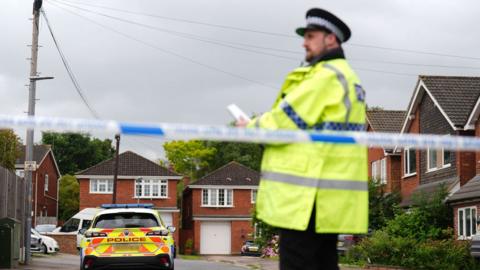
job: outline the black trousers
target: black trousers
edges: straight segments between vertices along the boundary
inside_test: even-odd
[[[280,270],[338,270],[338,263],[337,244],[338,234],[319,234],[315,232],[315,207],[306,231],[300,231],[284,229],[280,229],[280,245],[279,249],[280,255]]]

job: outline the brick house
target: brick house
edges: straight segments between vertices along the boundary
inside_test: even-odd
[[[370,179],[377,182],[383,184],[384,192],[389,193],[397,191],[400,191],[401,168],[400,151],[394,152],[394,148],[368,148],[368,149],[369,180]],[[367,113],[367,132],[399,133],[400,132],[406,111],[390,110],[369,110]]]
[[[465,184],[448,199],[448,203],[452,206],[454,213],[454,227],[456,235],[461,239],[470,239],[472,235],[478,233],[478,228],[477,223],[480,219],[479,215],[480,207],[480,152],[476,152],[476,176]],[[475,136],[480,138],[480,97],[475,106],[468,119],[466,126],[470,127],[475,127]]]
[[[154,205],[154,209],[157,209],[166,225],[171,225],[179,228],[179,215],[180,211],[177,206],[177,184],[183,177],[172,171],[131,151],[127,151],[119,155],[119,160],[116,203],[150,203]],[[115,159],[111,158],[75,174],[80,186],[80,209],[98,207],[102,204],[112,203],[113,193],[113,180]],[[179,229],[173,235],[178,244],[179,234]]]
[[[244,241],[251,239],[254,232],[252,225],[252,212],[254,205],[260,177],[258,172],[236,162],[231,162],[186,187],[183,194],[182,215],[182,248],[188,239],[193,240],[193,250],[199,254],[239,254]]]
[[[33,159],[36,163],[36,169],[32,174],[32,225],[35,226],[39,224],[57,224],[58,218],[59,180],[61,176],[57,163],[50,145],[34,145],[33,152]],[[26,147],[23,145],[20,149],[20,157],[16,160],[15,165],[16,174],[21,177],[24,177],[25,161],[25,153]]]
[[[475,136],[475,125],[472,121],[472,113],[478,104],[480,93],[480,77],[429,76],[419,76],[415,90],[407,110],[407,114],[402,127],[401,133],[409,133],[468,136]],[[401,179],[402,206],[411,206],[412,195],[420,192],[431,194],[441,185],[445,185],[451,195],[463,189],[468,188],[467,184],[476,174],[476,156],[474,152],[438,150],[419,150],[403,148],[401,154],[402,181]],[[455,213],[455,227],[459,226],[458,213]],[[460,231],[456,230],[457,235],[461,238]],[[467,223],[463,219],[462,224]]]

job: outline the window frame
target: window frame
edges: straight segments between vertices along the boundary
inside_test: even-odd
[[[89,184],[89,193],[92,194],[113,194],[113,179],[101,179],[91,178]],[[100,184],[105,185],[105,191],[99,191]],[[96,191],[95,192],[92,188],[92,182],[95,182],[96,187]],[[111,191],[109,191],[109,187],[111,187]],[[108,184],[111,182],[111,185]]]
[[[417,174],[416,169],[417,161],[415,148],[414,150],[413,152],[415,156],[415,166],[413,166],[414,168],[411,168],[410,165],[410,159],[411,159],[410,155],[411,147],[407,147],[405,148],[404,149],[404,160],[403,158],[404,164],[404,172],[403,170],[404,175],[403,178],[405,178],[413,176]]]
[[[469,206],[465,207],[462,207],[457,209],[457,238],[460,240],[471,239],[473,235],[475,235],[478,233],[477,228],[477,226],[478,210],[476,206]],[[470,210],[470,236],[467,235],[467,219],[466,210]],[[461,211],[464,214],[460,215]],[[472,214],[475,213],[474,215]]]
[[[233,198],[234,194],[233,189],[232,189],[207,188],[209,189],[202,189],[202,192],[201,207],[205,207],[226,208],[230,208],[234,207],[233,203],[234,199]],[[224,198],[223,202],[225,203],[222,205],[219,204],[220,200],[220,190],[223,190]],[[212,204],[212,199],[215,198],[215,204]],[[207,204],[205,204],[205,198],[206,198],[207,202]],[[205,190],[207,195],[206,197],[205,196]],[[215,197],[212,197],[214,193]]]
[[[380,184],[387,184],[387,160],[388,159],[384,158],[380,160]]]
[[[134,182],[134,199],[168,199],[168,179],[153,179],[137,178]],[[138,195],[138,186],[141,187],[140,191],[140,195]],[[165,187],[164,191],[164,195],[162,195],[162,187]],[[158,195],[154,196],[154,189]],[[148,195],[144,195],[146,194],[145,190],[148,190]]]
[[[46,173],[44,177],[44,192],[48,192],[49,190],[49,175]]]
[[[430,160],[430,152],[435,149],[433,149],[427,148],[427,173],[437,171],[446,168],[451,167],[451,160],[450,163],[445,164],[445,152],[446,152],[444,148],[438,149],[435,150],[436,154],[436,158],[435,167],[431,167]],[[441,167],[438,167],[440,160],[441,162]],[[451,156],[451,152],[450,150],[450,154]]]
[[[255,204],[256,203],[256,199],[258,192],[258,190],[256,189],[252,189],[251,192],[251,204]]]

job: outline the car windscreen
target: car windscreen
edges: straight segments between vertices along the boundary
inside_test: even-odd
[[[95,221],[93,228],[134,228],[155,227],[159,226],[157,219],[153,214],[147,213],[134,213],[128,212],[130,213],[118,213],[104,214],[99,216]]]
[[[57,227],[54,225],[38,225],[34,228],[39,232],[51,232]]]

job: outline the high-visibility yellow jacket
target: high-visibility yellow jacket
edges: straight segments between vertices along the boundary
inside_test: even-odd
[[[271,225],[285,229],[306,230],[315,204],[316,210],[315,215],[316,233],[367,233],[368,219],[367,149],[363,146],[352,144],[312,143],[295,143],[293,144],[269,144],[265,148],[262,164],[261,179],[256,204],[256,210],[258,218]],[[298,68],[289,74],[271,110],[252,120],[248,126],[273,130],[284,129],[296,129],[326,131],[363,131],[365,127],[365,95],[358,78],[345,59],[337,58],[319,62],[312,66]]]

